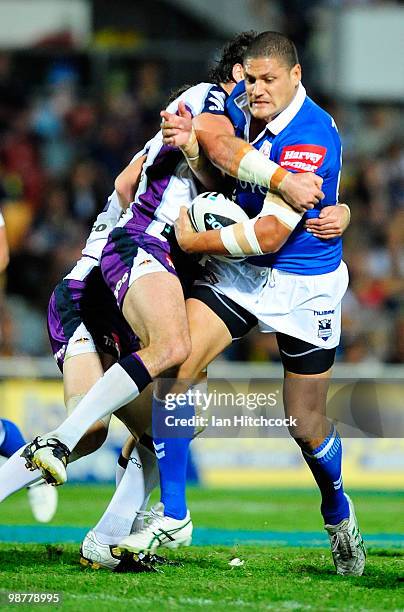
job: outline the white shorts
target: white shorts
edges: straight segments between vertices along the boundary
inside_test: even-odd
[[[245,261],[232,262],[229,258],[226,262],[213,258],[205,262],[206,278],[194,284],[209,286],[216,292],[223,294],[244,308],[257,318],[260,332],[280,332],[325,349],[335,348],[339,344],[341,329],[341,301],[347,289],[349,278],[346,264],[342,261],[335,271],[319,275],[307,275],[293,274],[276,269],[254,266]]]

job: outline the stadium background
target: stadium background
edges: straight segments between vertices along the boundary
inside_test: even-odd
[[[172,88],[204,79],[222,44],[237,31],[275,29],[288,33],[297,44],[303,67],[303,81],[310,95],[335,116],[345,148],[340,200],[350,203],[353,221],[345,237],[345,258],[350,268],[351,284],[344,301],[343,331],[336,376],[403,380],[404,369],[404,125],[400,119],[404,103],[402,64],[404,44],[400,31],[404,10],[400,2],[324,0],[310,1],[221,0],[220,20],[217,14],[217,1],[177,0],[124,0],[114,5],[106,0],[0,1],[0,195],[11,251],[11,262],[2,282],[0,356],[0,417],[15,419],[27,436],[50,429],[64,417],[63,394],[56,367],[49,355],[45,318],[47,300],[54,286],[76,261],[95,215],[102,209],[115,177],[131,157],[157,129],[160,111]],[[194,455],[204,484],[239,485],[312,486],[310,474],[304,467],[298,450],[289,439],[261,439],[255,440],[207,440],[195,442]],[[345,480],[349,486],[403,489],[404,441],[397,439],[346,439]],[[273,336],[253,334],[224,354],[217,366],[224,377],[257,377],[281,375]],[[99,481],[112,479],[116,454],[125,432],[115,422],[108,441],[93,459],[85,459],[72,466],[71,476],[78,480]]]

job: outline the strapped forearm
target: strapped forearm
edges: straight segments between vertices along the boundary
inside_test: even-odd
[[[225,134],[214,134],[201,130],[197,130],[196,133],[197,138],[212,163],[226,173],[242,181],[259,185],[273,190],[278,191],[283,180],[289,173],[274,162],[268,159],[261,153],[249,144],[238,138],[233,135]]]
[[[209,191],[220,191],[223,186],[223,174],[217,167],[212,164],[201,147],[199,145],[194,128],[192,130],[188,143],[180,148],[192,172],[204,187]]]

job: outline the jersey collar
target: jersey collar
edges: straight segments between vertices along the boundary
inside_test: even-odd
[[[282,130],[286,128],[299,111],[303,104],[305,100],[306,96],[306,91],[304,87],[301,82],[300,82],[295,96],[289,105],[271,121],[267,124],[266,128],[275,136],[279,134]]]

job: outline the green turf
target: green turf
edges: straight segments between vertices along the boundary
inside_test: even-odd
[[[0,591],[61,592],[63,597],[62,610],[117,610],[137,609],[142,611],[157,610],[306,610],[322,612],[330,610],[404,610],[403,585],[399,578],[403,573],[404,560],[399,551],[372,550],[365,574],[362,578],[343,578],[335,575],[329,552],[325,549],[281,548],[263,546],[213,547],[195,547],[168,555],[182,561],[182,567],[166,567],[162,573],[134,575],[112,574],[103,571],[83,570],[78,566],[77,545],[51,546],[1,544],[0,549]],[[195,525],[202,527],[284,530],[320,530],[317,493],[307,491],[216,490],[190,489],[189,500]],[[110,487],[84,487],[66,486],[60,490],[60,508],[53,524],[86,526],[93,524],[100,514],[111,491]],[[357,493],[353,494],[363,531],[369,533],[402,531],[403,494]],[[32,524],[24,493],[0,505],[0,524]],[[244,566],[232,568],[227,564],[234,556],[245,560]],[[38,609],[38,606],[24,606],[24,609]],[[52,609],[48,605],[39,609]]]

